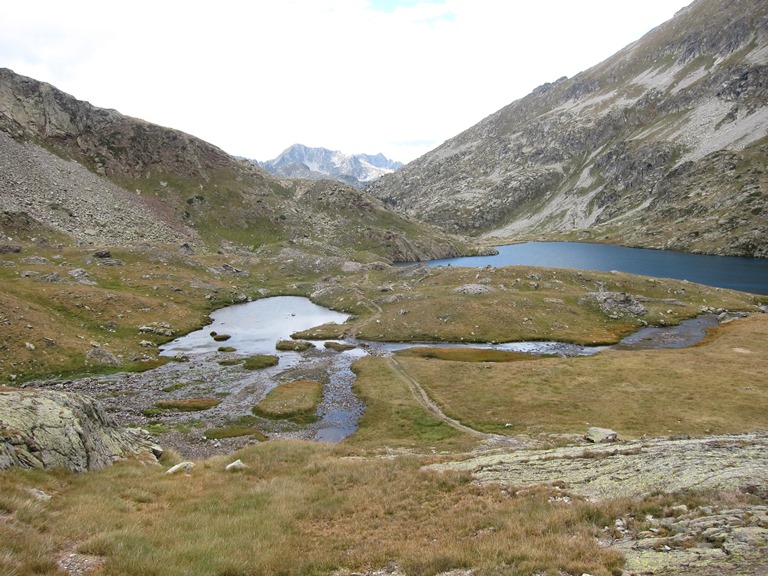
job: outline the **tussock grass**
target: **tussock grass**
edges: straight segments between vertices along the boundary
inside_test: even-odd
[[[279,361],[279,357],[272,355],[254,355],[246,358],[243,364],[243,369],[252,370],[261,369],[277,365]]]
[[[704,306],[737,310],[754,310],[758,299],[748,294],[666,279],[649,279],[632,274],[512,266],[481,270],[455,267],[431,268],[412,276],[398,277],[398,273],[387,270],[369,276],[368,281],[360,287],[370,299],[369,306],[374,315],[359,318],[353,331],[359,338],[383,341],[492,342],[555,340],[590,345],[614,343],[644,324],[674,324],[697,315]],[[647,313],[637,316],[619,311],[606,311],[584,298],[588,293],[613,292],[630,294],[645,306]],[[458,293],[456,289],[466,284],[482,284],[490,290],[486,293],[473,295]],[[346,302],[327,294],[318,300],[324,305],[339,306]],[[393,291],[383,298],[377,287],[383,284],[393,285]]]
[[[462,362],[510,362],[524,360],[532,360],[537,358],[527,354],[519,352],[500,350],[476,348],[449,348],[427,347],[413,347],[397,351],[396,354],[399,357],[413,357],[417,358],[447,360]]]
[[[204,434],[207,439],[221,439],[247,436],[251,436],[261,441],[267,440],[267,437],[257,428],[251,426],[239,425],[235,425],[209,429],[204,432]]]
[[[75,544],[77,552],[105,556],[104,574],[131,576],[287,575],[330,574],[336,570],[367,571],[397,564],[404,573],[431,575],[458,568],[470,568],[479,576],[497,574],[590,574],[604,576],[621,573],[622,559],[618,552],[600,547],[596,539],[618,518],[629,519],[631,529],[642,529],[645,515],[674,516],[674,505],[737,505],[745,496],[709,494],[656,495],[642,500],[622,499],[593,503],[576,498],[567,504],[554,498],[564,493],[548,486],[516,491],[515,487],[477,486],[467,474],[424,472],[419,457],[364,458],[344,447],[296,442],[269,442],[200,463],[191,475],[167,476],[164,466],[149,467],[137,462],[122,462],[101,471],[80,475],[58,472],[50,474],[13,470],[0,473],[0,501],[3,513],[0,565],[4,574],[60,576],[53,564],[58,549]],[[55,496],[38,506],[35,515],[23,512],[33,498],[23,489],[34,486]],[[238,457],[248,466],[238,474],[225,473],[224,466]]]
[[[156,407],[162,410],[195,411],[203,411],[214,407],[220,404],[221,400],[214,398],[203,397],[199,398],[196,398],[160,401],[155,404]]]
[[[288,419],[298,423],[308,423],[316,420],[316,408],[322,400],[323,387],[320,382],[308,380],[297,380],[292,382],[281,384],[270,391],[252,411],[257,416],[272,419]]]
[[[553,358],[481,366],[471,363],[451,361],[432,361],[408,355],[399,356],[400,362],[447,414],[468,426],[487,432],[510,433],[581,433],[591,425],[610,427],[623,436],[731,433],[765,429],[768,410],[768,357],[760,352],[768,347],[768,316],[759,315],[720,326],[715,336],[698,346],[673,350],[639,351],[607,351],[594,356],[567,359]]]
[[[353,364],[352,368],[357,377],[352,389],[365,403],[365,411],[359,422],[359,430],[344,442],[352,445],[373,449],[380,449],[384,446],[394,448],[423,448],[434,447],[442,451],[467,450],[476,445],[476,439],[458,431],[424,410],[410,391],[407,383],[392,371],[391,365],[385,358],[373,357],[364,357]]]
[[[331,341],[329,341],[324,343],[324,347],[337,352],[341,352],[351,350],[357,348],[354,345]]]
[[[618,553],[600,548],[594,537],[600,529],[595,520],[606,521],[608,516],[595,513],[591,505],[550,503],[551,490],[544,489],[517,496],[498,487],[484,488],[473,485],[466,474],[420,472],[421,462],[413,458],[383,459],[349,459],[343,449],[314,444],[276,442],[246,449],[228,458],[218,458],[203,463],[189,476],[167,476],[164,467],[150,467],[128,462],[81,476],[63,475],[58,483],[56,498],[44,505],[45,525],[18,521],[27,540],[4,540],[2,546],[18,545],[28,566],[19,576],[33,575],[32,551],[38,546],[40,562],[50,562],[58,545],[76,542],[78,552],[106,556],[104,574],[190,576],[217,574],[269,575],[329,574],[340,567],[355,571],[386,567],[395,562],[407,574],[431,574],[456,568],[473,567],[476,574],[544,572],[590,573],[605,576],[622,566]],[[29,482],[16,471],[0,475],[4,488]],[[242,459],[249,467],[235,475],[223,471],[224,465],[235,457]]]

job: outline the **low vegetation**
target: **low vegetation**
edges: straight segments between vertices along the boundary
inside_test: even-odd
[[[333,350],[337,352],[341,352],[351,350],[355,348],[355,346],[351,344],[340,343],[340,342],[329,341],[324,343],[324,348]]]
[[[209,429],[205,431],[204,436],[208,439],[215,440],[220,439],[233,438],[245,436],[250,436],[261,441],[265,441],[267,438],[259,429],[251,426],[241,425],[232,425]]]
[[[185,412],[202,411],[212,408],[220,404],[221,400],[214,398],[200,397],[202,398],[195,398],[172,400],[168,400],[160,401],[155,404],[156,408],[163,410],[176,410]]]
[[[519,352],[508,351],[492,349],[473,348],[420,347],[416,346],[397,351],[396,355],[401,358],[405,357],[431,359],[447,360],[461,362],[511,362],[524,360],[527,361],[535,360],[539,357]]]
[[[525,436],[581,434],[589,424],[612,427],[624,436],[714,433],[764,429],[768,392],[764,387],[766,319],[759,316],[730,323],[697,348],[651,352],[610,352],[587,358],[534,358],[491,350],[417,349],[397,354],[397,367],[388,359],[368,355],[354,363],[355,391],[366,407],[357,431],[338,446],[274,440],[198,464],[191,475],[167,476],[164,470],[181,457],[171,453],[159,467],[124,461],[106,470],[77,476],[61,472],[9,470],[0,474],[0,573],[21,576],[62,574],[56,562],[62,554],[91,554],[101,559],[105,575],[190,575],[331,574],[338,569],[362,573],[395,566],[404,573],[432,575],[453,569],[472,569],[474,574],[620,574],[622,555],[596,543],[618,517],[664,514],[671,505],[702,500],[715,505],[722,496],[687,494],[590,503],[574,497],[566,504],[567,489],[477,486],[467,474],[426,472],[422,466],[485,448],[482,438],[458,429],[425,408],[410,377],[446,415],[482,432]],[[9,322],[0,342],[0,380],[18,383],[34,377],[148,368],[164,362],[153,347],[205,324],[208,312],[246,296],[277,294],[310,295],[319,303],[355,315],[347,323],[311,329],[297,338],[337,339],[345,333],[379,340],[496,341],[553,339],[584,343],[613,342],[644,323],[675,323],[709,309],[753,310],[764,298],[667,280],[651,280],[629,275],[529,268],[482,270],[372,267],[363,274],[344,274],[337,268],[315,272],[312,266],[265,257],[257,261],[225,253],[185,257],[155,249],[114,251],[124,266],[100,266],[85,249],[65,248],[59,262],[53,249],[39,249],[52,263],[22,266],[47,274],[81,263],[96,286],[21,277],[19,255],[3,255],[16,266],[0,267],[0,322]],[[323,394],[319,382],[304,380],[278,385],[255,410],[255,414],[230,421],[203,422],[206,410],[220,401],[201,389],[195,398],[160,402],[145,411],[151,430],[194,429],[196,434],[221,440],[247,436],[262,442],[264,418],[311,422]],[[602,292],[627,293],[646,308],[642,315],[603,309],[587,295]],[[220,359],[255,370],[278,364],[277,355]],[[92,341],[123,362],[119,367],[102,366],[86,358]],[[164,421],[168,410],[202,409],[199,422],[175,424]],[[239,457],[248,466],[238,474],[224,473],[224,466]],[[184,391],[182,379],[166,383],[163,396]],[[54,497],[40,501],[27,490],[35,488]],[[487,291],[462,293],[467,284],[485,286]],[[225,272],[224,262],[245,273]]]
[[[298,340],[279,340],[275,346],[276,350],[281,351],[289,351],[302,352],[314,347],[312,343],[306,341]]]
[[[271,390],[258,405],[253,408],[253,413],[257,416],[273,419],[285,419],[305,424],[316,420],[316,410],[322,399],[323,387],[320,382],[309,380],[298,380],[281,384]]]
[[[243,368],[250,370],[254,370],[261,369],[277,365],[279,361],[279,357],[272,355],[254,355],[246,358],[243,364]]]
[[[414,354],[398,354],[398,361],[448,415],[475,429],[502,434],[570,433],[581,434],[589,425],[612,428],[625,438],[646,435],[696,435],[761,430],[765,428],[768,403],[768,381],[759,375],[768,373],[768,358],[760,352],[762,344],[768,342],[768,316],[760,315],[722,325],[708,341],[692,348],[642,351],[611,350],[594,356],[571,358],[543,358],[517,362],[480,364],[449,359],[437,361]],[[382,360],[370,359],[381,370],[389,370]]]

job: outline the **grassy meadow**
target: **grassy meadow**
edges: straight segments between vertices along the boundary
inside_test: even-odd
[[[538,437],[580,434],[590,425],[613,427],[622,436],[724,433],[767,428],[768,316],[757,315],[719,327],[701,345],[678,350],[607,352],[592,357],[534,359],[520,354],[473,350],[413,349],[391,358],[368,356],[354,362],[355,390],[366,406],[357,431],[338,445],[292,441],[267,441],[230,455],[198,462],[191,474],[167,475],[164,470],[185,456],[169,451],[159,466],[126,460],[104,470],[77,475],[59,471],[0,471],[0,573],[12,576],[64,576],[58,561],[72,553],[96,561],[94,574],[105,576],[237,576],[369,573],[386,568],[410,575],[432,575],[456,569],[471,569],[475,575],[618,575],[624,563],[620,554],[597,540],[611,540],[614,519],[673,515],[673,505],[737,501],[748,496],[693,493],[591,502],[575,497],[566,503],[563,490],[544,486],[533,489],[476,485],[468,474],[427,472],[423,465],[488,449],[482,435],[453,426],[425,407],[416,385],[449,417],[480,433]],[[703,307],[753,311],[761,298],[686,283],[616,274],[521,267],[479,270],[370,267],[363,272],[322,274],[270,259],[221,254],[184,257],[152,249],[115,251],[125,266],[103,267],[83,249],[39,250],[51,263],[23,265],[20,254],[6,256],[16,267],[0,267],[1,380],[15,384],[33,377],[149,368],[162,361],[141,340],[160,345],[171,337],[137,330],[150,322],[170,324],[176,335],[202,326],[209,311],[240,298],[277,294],[311,295],[316,302],[354,315],[346,325],[317,328],[324,338],[339,338],[339,332],[377,340],[499,341],[552,339],[589,344],[613,342],[647,322],[672,324],[696,315]],[[264,400],[257,411],[299,418],[312,414],[321,398],[318,382],[300,381],[280,384]],[[647,308],[643,316],[603,310],[586,295],[600,291],[626,292]],[[95,285],[44,281],[19,275],[21,270],[66,274],[64,263],[82,265]],[[264,440],[251,416],[203,432],[211,439],[245,435]],[[94,365],[86,356],[92,341],[124,361],[120,367]],[[205,411],[216,400],[195,398],[152,409]],[[276,356],[237,359],[254,369],[275,363]],[[480,294],[466,294],[456,290],[469,283],[486,287]],[[239,458],[248,466],[241,471],[224,472],[225,465]],[[51,500],[39,499],[33,490],[43,490]],[[227,273],[224,262],[244,273]]]

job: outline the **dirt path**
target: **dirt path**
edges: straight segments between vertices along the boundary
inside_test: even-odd
[[[394,356],[389,356],[387,359],[394,373],[407,383],[411,392],[421,406],[437,418],[454,428],[462,432],[487,440],[494,440],[498,437],[495,435],[483,433],[466,426],[444,414],[440,408],[430,399],[425,391],[418,382],[414,379]]]

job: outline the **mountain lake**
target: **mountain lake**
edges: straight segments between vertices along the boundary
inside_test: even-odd
[[[521,265],[605,271],[615,270],[639,275],[682,280],[718,287],[738,290],[755,294],[768,294],[768,259],[694,254],[672,251],[635,248],[604,244],[569,242],[526,242],[526,243],[497,246],[498,254],[490,256],[478,256],[426,261],[429,266],[496,267]]]

